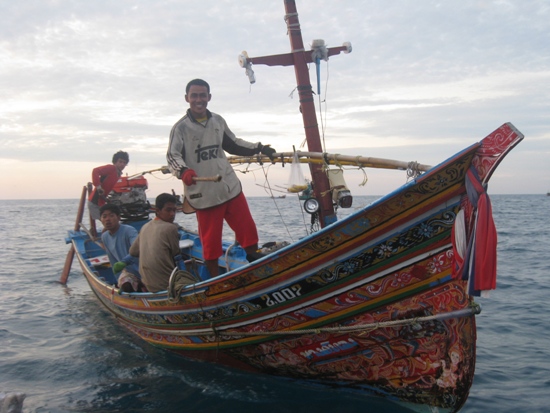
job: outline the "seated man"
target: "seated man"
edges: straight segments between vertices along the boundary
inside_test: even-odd
[[[141,291],[141,277],[139,271],[137,259],[133,258],[128,254],[130,247],[138,235],[137,230],[132,226],[120,223],[120,209],[117,205],[111,204],[105,204],[100,209],[100,219],[104,227],[101,238],[113,270],[113,272],[118,281],[118,285],[121,290],[127,292],[132,292]]]
[[[153,292],[164,291],[168,289],[170,276],[177,264],[175,258],[180,256],[178,225],[174,223],[176,212],[176,197],[167,193],[162,193],[155,200],[156,218],[143,226],[138,236],[129,251],[131,256],[135,257],[139,257],[139,269],[144,284],[148,291]],[[194,283],[190,279],[189,284]]]
[[[88,199],[88,206],[89,212],[95,226],[95,220],[100,220],[100,207],[107,203],[106,199],[122,174],[122,172],[129,162],[129,156],[127,152],[119,151],[112,156],[112,164],[109,164],[94,168],[92,172],[92,183],[88,184],[89,188],[93,188],[90,184],[96,187],[90,191]]]

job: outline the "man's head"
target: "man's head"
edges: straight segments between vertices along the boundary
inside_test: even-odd
[[[171,194],[167,193],[162,193],[158,195],[155,201],[156,212],[156,216],[160,219],[169,223],[173,223],[175,218],[176,212],[176,203],[177,201],[175,196]]]
[[[117,205],[111,204],[104,204],[100,209],[100,220],[103,225],[105,230],[107,230],[112,234],[118,230],[120,226],[120,213],[121,213],[120,209]]]
[[[118,151],[113,155],[112,162],[117,168],[121,173],[123,169],[124,169],[129,162],[129,156],[127,152],[122,151]]]
[[[207,88],[207,93],[210,93],[210,87],[208,83],[202,79],[194,79],[190,81],[189,81],[186,87],[186,94],[188,94],[190,90],[191,86],[203,86]]]
[[[209,84],[205,81],[201,79],[194,79],[189,82],[186,87],[186,92],[185,99],[189,104],[190,109],[192,114],[195,119],[199,119],[206,118],[207,114],[206,110],[208,103],[211,99],[210,88]]]

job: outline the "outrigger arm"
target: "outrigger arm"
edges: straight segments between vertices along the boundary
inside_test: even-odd
[[[250,58],[245,51],[239,57],[240,65],[246,69],[251,83],[255,83],[254,74],[251,68],[251,64],[262,64],[270,66],[294,66],[300,105],[300,111],[302,115],[309,152],[323,152],[316,115],[312,88],[307,65],[316,61],[321,56],[325,60],[330,56],[344,52],[348,54],[351,50],[351,45],[347,43],[340,47],[324,48],[324,42],[316,41],[313,50],[305,51],[296,7],[295,0],[284,0],[286,13],[285,18],[291,46],[291,53],[285,54]],[[320,205],[319,214],[319,221],[322,228],[336,221],[330,188],[330,183],[322,165],[313,163],[309,165],[314,187],[314,194]]]

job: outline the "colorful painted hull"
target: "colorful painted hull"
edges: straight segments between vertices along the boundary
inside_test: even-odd
[[[189,357],[253,371],[341,386],[383,396],[419,411],[429,411],[436,406],[440,412],[457,412],[466,400],[473,380],[476,352],[475,314],[480,311],[467,289],[468,280],[452,278],[456,262],[451,235],[459,209],[465,212],[467,228],[475,222],[475,210],[468,199],[465,184],[467,171],[474,168],[482,183],[487,181],[500,161],[523,137],[511,124],[505,124],[482,141],[466,149],[390,194],[348,217],[250,264],[246,264],[219,277],[186,287],[175,300],[166,293],[119,294],[115,287],[100,279],[105,271],[93,266],[90,259],[103,253],[83,232],[71,231],[70,237],[87,280],[99,300],[124,326],[147,342]]]

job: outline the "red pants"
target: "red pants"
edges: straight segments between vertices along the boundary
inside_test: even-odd
[[[258,243],[258,235],[256,226],[251,214],[244,194],[241,192],[237,197],[221,205],[201,210],[196,211],[198,223],[199,234],[203,248],[203,258],[206,260],[213,260],[218,258],[223,254],[222,245],[222,237],[223,223],[224,219],[235,233],[236,238],[241,247],[246,248]]]

